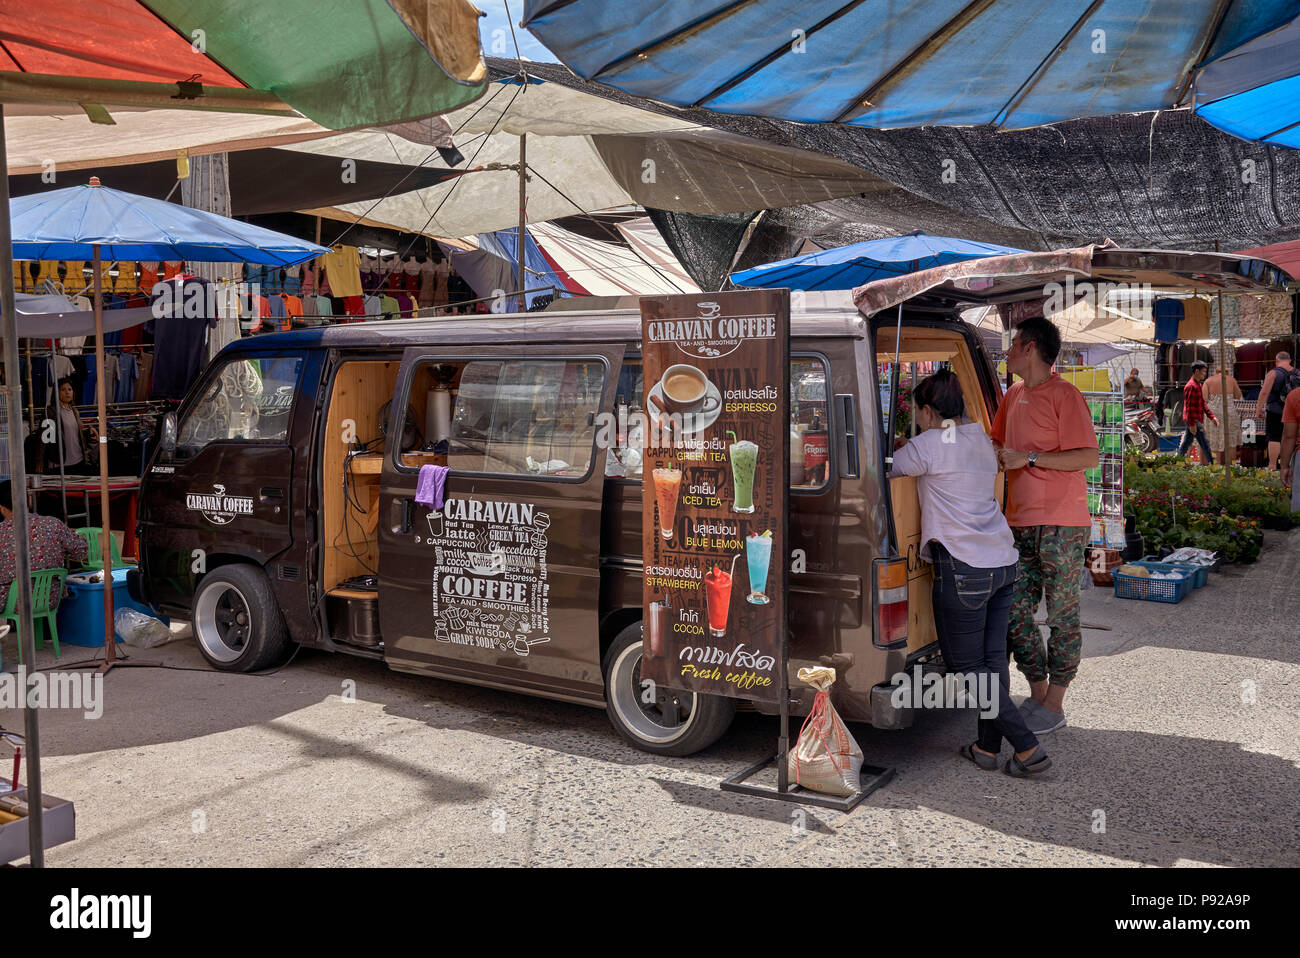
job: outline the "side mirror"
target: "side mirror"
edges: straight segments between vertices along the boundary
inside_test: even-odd
[[[177,420],[174,412],[169,412],[164,415],[162,422],[159,442],[162,451],[169,454],[175,452],[177,441]]]

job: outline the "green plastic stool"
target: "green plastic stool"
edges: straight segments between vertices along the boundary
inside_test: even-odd
[[[53,598],[61,593],[67,570],[59,568],[32,571],[32,613],[35,648],[45,648],[40,626],[43,621],[50,635],[56,658],[61,657],[56,617],[58,607]],[[0,613],[0,618],[12,622],[13,630],[19,641],[19,663],[22,663],[22,640],[17,613],[15,609],[18,592],[11,581],[8,597],[4,611]]]
[[[102,527],[82,527],[72,531],[88,542],[88,557],[85,564],[88,568],[101,568],[103,563],[100,536],[102,531]],[[127,564],[121,555],[116,539],[110,533],[111,555],[112,568],[120,568]]]

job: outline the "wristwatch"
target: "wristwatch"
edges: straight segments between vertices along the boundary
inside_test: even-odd
[[[1038,454],[1035,450],[1027,453],[1027,462],[1029,467],[1035,467],[1037,462]]]

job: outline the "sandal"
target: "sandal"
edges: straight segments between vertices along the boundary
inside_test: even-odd
[[[1022,778],[1028,778],[1043,772],[1050,768],[1052,764],[1050,757],[1042,751],[1041,744],[1038,748],[1038,758],[1028,763],[1022,761],[1013,753],[1003,769],[1005,773],[1013,777]]]
[[[980,752],[975,751],[972,745],[964,745],[959,750],[959,754],[973,763],[983,770],[996,770],[998,766],[998,760],[997,756],[984,754]]]

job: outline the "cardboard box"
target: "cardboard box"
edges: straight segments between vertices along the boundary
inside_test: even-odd
[[[75,815],[73,802],[45,794],[42,803],[44,808],[43,821],[44,847],[48,848],[71,841],[75,838]],[[7,863],[27,857],[30,853],[28,820],[24,817],[16,821],[0,825],[0,863]],[[20,788],[3,794],[26,799],[27,789]]]

